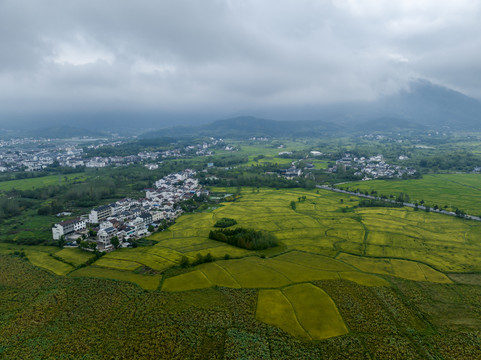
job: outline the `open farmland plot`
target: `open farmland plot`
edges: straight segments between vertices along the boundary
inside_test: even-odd
[[[0,191],[8,191],[13,189],[22,190],[29,190],[29,189],[46,187],[50,185],[65,184],[65,178],[67,178],[67,182],[78,181],[84,181],[88,178],[85,174],[73,173],[75,174],[56,175],[46,176],[27,179],[23,179],[7,181],[0,182]]]
[[[344,252],[352,254],[365,256],[402,259],[422,262],[442,271],[481,271],[481,263],[472,254],[481,250],[481,224],[441,215],[405,208],[357,208],[345,213],[339,211],[340,207],[356,205],[357,201],[349,201],[350,196],[321,190],[310,191],[291,189],[283,190],[261,189],[259,193],[246,190],[238,201],[225,203],[211,212],[182,216],[166,231],[155,233],[151,238],[159,242],[153,247],[142,249],[125,249],[108,254],[106,258],[134,261],[159,271],[164,270],[179,263],[182,255],[194,260],[198,254],[205,256],[209,253],[218,259],[228,255],[232,257],[242,257],[253,254],[261,254],[214,241],[207,238],[208,233],[219,218],[226,217],[237,219],[238,226],[273,232],[281,242],[278,250],[274,249],[268,253],[272,256],[280,251],[299,250],[331,256]],[[295,201],[297,206],[295,211],[290,206],[290,201]]]
[[[423,200],[430,206],[437,204],[440,208],[446,205],[451,208],[457,207],[473,215],[481,215],[481,174],[434,174],[432,175],[424,175],[422,179],[416,179],[399,181],[385,180],[376,180],[343,184],[342,187],[350,187],[350,189],[359,189],[363,191],[370,191],[375,190],[380,194],[388,195],[392,194],[396,196],[402,192],[409,195],[411,201],[419,201]]]
[[[44,252],[30,250],[26,252],[27,257],[31,263],[37,266],[48,270],[57,275],[65,275],[74,270],[74,267],[64,262],[58,260],[53,257],[48,253]]]
[[[84,251],[78,248],[65,248],[55,253],[55,256],[59,258],[63,261],[70,264],[74,265],[76,267],[86,263],[89,260],[94,257],[94,254],[86,251]]]
[[[133,272],[110,269],[94,266],[87,266],[79,269],[69,274],[69,276],[74,277],[89,277],[111,279],[130,282],[134,283],[138,285],[142,288],[146,290],[154,290],[158,288],[161,279],[161,275],[144,275],[133,273]]]
[[[345,253],[364,256],[415,261],[428,265],[436,270],[452,272],[481,271],[481,262],[473,255],[481,251],[481,224],[474,222],[407,208],[356,208],[344,213],[338,210],[343,207],[356,205],[356,201],[349,201],[350,196],[322,190],[309,191],[293,189],[279,190],[261,189],[257,192],[246,191],[238,201],[225,203],[211,212],[183,215],[166,231],[155,233],[151,238],[159,242],[155,246],[132,249],[121,249],[107,254],[97,261],[96,265],[106,268],[131,271],[143,266],[161,272],[179,264],[184,255],[192,262],[199,255],[212,254],[217,260],[226,257],[241,258],[250,255],[266,255],[272,257],[284,252],[296,250],[333,257]],[[207,235],[217,220],[223,217],[235,218],[239,226],[271,231],[280,241],[280,246],[263,252],[250,251],[208,239]],[[338,274],[324,274],[325,269],[309,270],[299,277],[293,272],[279,273],[281,257],[271,264],[247,264],[255,270],[239,279],[240,286],[257,287],[253,273],[258,272],[264,275],[264,286],[271,278],[276,284],[283,282],[285,278],[295,282],[327,278],[341,278]],[[42,255],[32,257],[36,265],[52,270],[56,264],[63,269],[56,273],[65,273],[72,270],[67,263],[77,266],[86,260],[74,257],[90,255],[77,253],[69,257],[71,249],[65,249],[55,255],[59,259],[64,259],[65,263]],[[424,279],[415,268],[404,272],[413,279]],[[378,264],[369,263],[374,267],[361,269],[367,273],[379,273]],[[289,204],[293,200],[298,205],[294,211]],[[303,266],[302,260],[288,267]],[[382,274],[397,274],[392,268]],[[352,275],[352,279],[361,277]],[[48,260],[39,261],[40,257]]]
[[[346,334],[348,331],[332,299],[321,289],[311,284],[301,284],[290,286],[282,290],[262,290],[259,292],[256,315],[257,319],[266,323],[274,325],[279,327],[292,335],[301,339],[320,340],[341,335]]]
[[[151,280],[154,284],[143,289],[155,289],[156,276],[141,276],[135,281],[130,272],[110,270],[93,266],[81,268],[65,278],[41,270],[17,256],[0,255],[0,345],[0,357],[6,359],[55,358],[116,358],[193,359],[197,358],[314,359],[479,359],[481,351],[479,308],[481,304],[481,286],[408,281],[391,277],[394,287],[365,287],[350,281],[330,280],[275,289],[239,289],[217,288],[178,292],[146,291],[131,282]],[[116,278],[121,281],[94,278]],[[308,341],[319,336],[319,341]]]
[[[409,280],[420,281],[426,281],[440,283],[451,283],[451,280],[444,274],[424,264],[411,261],[385,258],[369,258],[344,254],[340,254],[337,259],[341,260],[358,268],[363,271],[379,274],[395,276]]]
[[[136,262],[138,267],[142,265],[158,271],[162,271],[167,269],[175,265],[174,260],[167,259],[149,252],[149,249],[141,248],[135,249],[123,249],[120,251],[115,251],[108,254],[101,258],[99,261],[103,259],[124,260],[127,267],[126,269],[132,269],[132,268]],[[120,265],[120,262],[115,263]]]
[[[26,250],[43,252],[51,254],[55,253],[59,251],[58,247],[49,246],[35,245],[30,245],[28,246],[15,244],[13,243],[0,243],[0,254],[7,254],[11,253],[15,251],[22,251]]]
[[[190,290],[215,286],[220,286],[234,288],[276,288],[288,285],[319,280],[335,280],[344,279],[368,286],[389,286],[388,282],[372,274],[360,273],[358,269],[343,262],[324,256],[296,251],[270,258],[262,259],[253,256],[240,259],[222,260],[197,266],[190,272],[165,279],[162,289],[168,291]]]
[[[107,257],[103,257],[95,262],[95,265],[100,267],[104,267],[114,269],[131,271],[136,269],[142,266],[140,263],[126,260],[111,258]]]
[[[348,331],[332,299],[321,289],[311,284],[298,284],[286,288],[282,291],[290,301],[300,323],[309,334],[313,340],[319,340],[335,336],[346,334]]]

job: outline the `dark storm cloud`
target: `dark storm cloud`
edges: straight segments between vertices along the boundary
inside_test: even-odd
[[[480,7],[477,1],[409,1],[341,0],[335,1],[237,0],[116,1],[4,0],[0,2],[0,105],[3,111],[17,112],[92,109],[106,110],[141,109],[176,111],[205,111],[215,109],[228,112],[251,107],[284,105],[309,105],[352,100],[368,100],[397,91],[415,78],[426,78],[480,98],[481,30]]]

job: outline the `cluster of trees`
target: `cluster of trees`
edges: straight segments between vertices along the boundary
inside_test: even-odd
[[[214,227],[222,228],[226,228],[237,224],[237,222],[235,219],[229,218],[224,217],[217,221],[214,225]]]
[[[164,137],[165,138],[151,139],[145,139],[137,140],[125,143],[115,146],[104,146],[100,148],[96,149],[91,149],[84,147],[84,153],[89,157],[99,157],[122,156],[136,155],[140,152],[145,151],[161,151],[169,149],[173,147],[176,142],[176,140],[172,138]]]
[[[14,198],[0,197],[0,220],[10,218],[19,215],[22,211],[31,206],[31,202],[26,199],[18,199]]]
[[[180,266],[185,268],[190,266],[194,266],[214,261],[215,259],[211,254],[210,252],[205,255],[198,253],[195,260],[191,262],[190,261],[188,257],[184,255],[181,259],[180,262]]]
[[[65,192],[64,197],[65,200],[75,202],[76,206],[83,207],[89,207],[98,205],[100,200],[110,198],[114,196],[117,188],[116,183],[113,179],[106,179],[102,180],[90,181],[84,184],[80,184],[71,187]]]
[[[227,167],[240,164],[247,163],[248,161],[248,156],[246,155],[237,154],[235,155],[225,155],[213,158],[212,161],[214,165],[214,166],[223,167]]]
[[[191,198],[187,200],[182,201],[179,206],[185,212],[190,213],[188,212],[193,212],[198,209],[203,209],[207,208],[210,202],[208,196],[204,194],[200,194],[199,196],[195,195]],[[174,204],[175,208],[176,204]]]
[[[228,229],[214,230],[210,231],[209,236],[210,239],[227,243],[232,245],[250,250],[261,250],[276,246],[278,245],[278,240],[276,236],[270,232],[244,228],[238,228],[234,229]]]
[[[451,153],[444,154],[440,154],[428,157],[424,157],[418,161],[418,165],[424,169],[428,169],[433,171],[442,170],[472,171],[474,167],[481,167],[481,158],[477,156],[472,153],[465,151],[459,151]]]
[[[81,173],[85,171],[85,167],[69,168],[71,167],[59,167],[58,162],[57,162],[40,171],[34,171],[36,172],[28,171],[8,172],[0,174],[0,182],[4,181],[8,181],[35,178],[49,176],[56,174],[62,175],[76,173]]]
[[[315,180],[302,177],[296,179],[290,180],[284,177],[280,177],[275,174],[267,174],[263,172],[257,172],[245,169],[247,170],[217,172],[215,173],[215,177],[211,176],[207,176],[200,179],[201,183],[208,186],[235,187],[259,187],[282,188],[291,188],[300,187],[308,189],[315,189]]]

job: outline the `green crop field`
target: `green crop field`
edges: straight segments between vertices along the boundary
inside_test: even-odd
[[[59,258],[63,261],[73,265],[76,267],[86,263],[89,260],[94,257],[94,254],[84,251],[78,248],[65,248],[53,254]]]
[[[297,283],[308,282],[318,280],[333,280],[344,279],[356,282],[362,285],[373,286],[390,286],[387,281],[368,273],[361,273],[355,268],[345,263],[328,257],[295,251],[271,258],[261,259],[257,257],[246,257],[241,259],[223,260],[197,266],[194,271],[165,279],[162,289],[166,291],[181,291],[218,286],[236,288],[240,287],[247,288],[275,288]],[[432,281],[423,277],[422,281]],[[385,272],[381,274],[393,275],[394,274]],[[369,272],[379,273],[377,270]]]
[[[45,252],[26,250],[27,257],[31,263],[37,266],[48,270],[57,275],[65,275],[75,269],[74,267],[68,264],[58,260],[53,257],[49,254]]]
[[[79,269],[69,274],[69,276],[74,277],[87,277],[100,278],[113,279],[122,281],[126,281],[134,283],[146,290],[154,290],[158,288],[161,279],[161,275],[143,275],[131,272],[104,268],[95,266],[87,266]]]
[[[46,176],[27,179],[13,180],[0,182],[0,191],[6,191],[11,190],[14,188],[18,190],[25,190],[44,187],[49,185],[53,185],[60,184],[62,185],[70,183],[74,181],[83,181],[87,178],[84,174],[78,173],[73,174],[59,175]]]
[[[424,175],[422,179],[404,180],[400,181],[386,180],[375,180],[360,182],[345,183],[341,185],[343,188],[358,189],[370,192],[374,190],[381,194],[388,196],[391,194],[395,196],[402,192],[409,195],[412,202],[424,200],[426,204],[432,207],[436,205],[441,208],[447,206],[451,209],[458,208],[472,215],[481,215],[481,174],[436,174],[432,175]]]
[[[309,268],[309,271],[295,271],[294,267],[303,265],[312,254],[323,255],[324,263],[342,253],[366,257],[407,260],[424,264],[436,271],[446,272],[472,272],[481,271],[481,264],[471,254],[480,250],[481,223],[405,208],[360,208],[347,212],[338,211],[343,207],[351,207],[357,204],[357,198],[326,191],[308,191],[297,189],[280,190],[262,189],[257,193],[246,191],[238,201],[227,203],[210,212],[185,215],[166,231],[156,233],[151,237],[158,242],[155,246],[132,249],[122,249],[109,253],[97,261],[97,265],[107,268],[132,271],[143,266],[162,272],[178,264],[183,255],[192,261],[199,255],[211,254],[216,259],[266,255],[270,258],[272,269],[262,265],[266,283],[273,280],[277,284],[283,284],[285,278],[298,283],[303,276],[308,281],[318,279],[326,269]],[[281,242],[278,247],[262,251],[250,251],[208,239],[208,233],[218,219],[224,217],[235,218],[239,226],[274,232]],[[296,259],[285,266],[283,256],[275,256],[292,250],[304,251],[303,261]],[[404,272],[416,280],[427,279],[414,274],[421,269],[419,264]],[[247,273],[238,280],[248,287],[262,287],[251,281]],[[380,274],[371,262],[372,271],[363,266],[362,271]],[[280,276],[277,268],[291,269],[290,273]],[[291,200],[297,203],[295,211],[290,206]],[[66,262],[78,266],[77,262],[65,258]],[[381,274],[396,275],[392,270]],[[252,269],[257,269],[258,264],[252,262]],[[303,195],[307,199],[298,201]],[[352,267],[342,271],[353,271]]]
[[[260,321],[277,326],[296,337],[303,339],[316,340],[320,340],[341,335],[346,334],[348,331],[332,299],[321,289],[311,284],[301,284],[288,287],[282,290],[260,290],[257,305],[256,316]]]

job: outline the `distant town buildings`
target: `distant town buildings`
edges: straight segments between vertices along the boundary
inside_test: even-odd
[[[367,180],[379,178],[392,178],[396,177],[400,178],[403,176],[412,176],[416,173],[416,169],[408,167],[390,164],[386,163],[382,155],[373,156],[369,158],[361,157],[354,157],[352,154],[346,153],[342,158],[336,161],[336,167],[331,169],[331,171],[337,171],[338,166],[343,166],[346,168],[352,168],[357,170],[353,175],[359,176],[363,176],[363,180]],[[399,160],[405,160],[404,158]]]
[[[54,165],[62,167],[76,168],[80,167],[93,168],[103,168],[109,166],[124,166],[137,163],[150,162],[144,165],[150,170],[156,170],[163,159],[179,158],[190,155],[203,156],[209,156],[213,154],[213,147],[233,151],[238,149],[230,145],[226,145],[222,139],[211,138],[207,141],[179,148],[160,151],[145,151],[123,156],[100,156],[88,157],[79,144],[66,144],[49,140],[19,139],[14,139],[7,141],[0,141],[0,172],[29,171],[40,171]],[[96,150],[107,146],[114,147],[121,145],[122,141],[106,141],[102,143],[87,146],[87,150]]]

